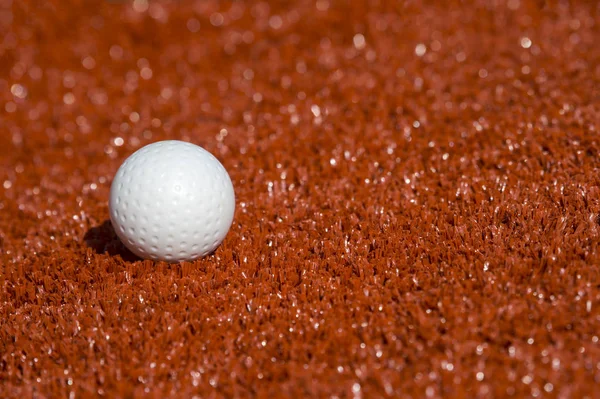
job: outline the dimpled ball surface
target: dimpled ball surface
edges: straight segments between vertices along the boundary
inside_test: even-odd
[[[234,189],[230,178],[224,167],[211,153],[196,145],[180,141],[170,140],[150,144],[138,150],[125,160],[117,172],[111,186],[109,204],[110,218],[117,235],[126,247],[141,258],[174,262],[194,260],[209,254],[217,248],[224,239],[233,221],[235,202]]]

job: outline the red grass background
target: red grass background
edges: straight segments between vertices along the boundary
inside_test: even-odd
[[[0,396],[5,397],[312,397],[595,397],[600,379],[600,252],[598,242],[600,227],[598,135],[600,108],[600,11],[594,1],[363,1],[311,0],[258,2],[244,1],[38,1],[0,0]],[[227,239],[214,255],[195,262],[175,265],[137,260],[122,248],[108,221],[107,199],[112,177],[124,158],[147,143],[169,138],[193,141],[214,153],[230,172],[237,194],[236,218]]]

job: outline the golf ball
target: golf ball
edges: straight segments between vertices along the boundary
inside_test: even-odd
[[[118,237],[129,250],[141,258],[171,262],[190,261],[211,253],[221,244],[232,224],[235,206],[235,196],[231,179],[223,166],[211,153],[196,145],[181,141],[169,140],[149,144],[133,153],[119,168],[111,185],[109,204],[110,219]]]

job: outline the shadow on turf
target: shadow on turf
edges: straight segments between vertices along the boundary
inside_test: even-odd
[[[119,255],[124,261],[136,261],[141,259],[126,248],[121,242],[117,236],[110,221],[111,220],[106,220],[100,225],[89,229],[84,236],[84,240],[87,246],[99,254],[107,254],[111,256]]]

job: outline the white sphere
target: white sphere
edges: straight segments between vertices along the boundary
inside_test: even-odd
[[[111,185],[109,207],[111,222],[119,238],[130,251],[142,258],[171,262],[190,261],[211,253],[221,244],[232,224],[235,207],[235,196],[231,179],[223,166],[211,153],[196,145],[181,141],[169,140],[150,144],[133,153],[120,167]]]

